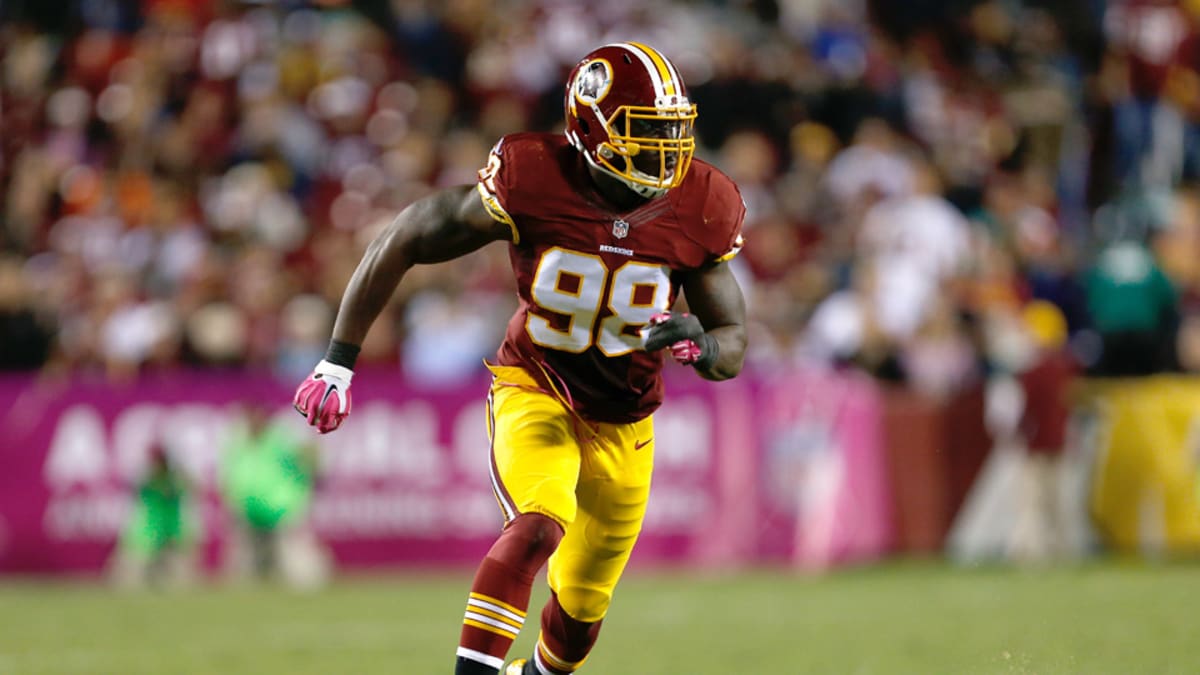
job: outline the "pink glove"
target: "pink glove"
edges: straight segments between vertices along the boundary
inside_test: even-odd
[[[702,348],[690,339],[680,341],[673,344],[668,348],[671,355],[674,360],[683,365],[693,365],[698,361],[702,353]]]
[[[353,370],[322,360],[313,371],[299,386],[293,400],[293,405],[296,410],[307,418],[308,424],[316,427],[319,433],[324,434],[336,430],[351,411],[351,397],[349,389],[353,374]]]
[[[651,316],[647,331],[647,350],[653,351],[657,349],[662,341],[695,333],[698,336],[703,334],[703,329],[696,318],[688,314],[672,315],[669,311]],[[703,352],[701,346],[689,336],[670,343],[666,346],[674,360],[683,365],[693,365],[699,360]]]

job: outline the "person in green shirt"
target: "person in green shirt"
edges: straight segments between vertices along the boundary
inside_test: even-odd
[[[245,576],[248,572],[262,579],[279,573],[286,581],[293,581],[297,575],[306,579],[314,566],[323,569],[325,558],[305,522],[315,482],[314,449],[301,442],[281,423],[272,421],[260,404],[247,404],[244,418],[233,430],[225,450],[222,472],[223,499],[238,525],[229,559],[232,572]]]
[[[119,585],[129,587],[183,583],[191,577],[194,567],[195,526],[188,513],[190,487],[186,478],[173,462],[165,448],[156,445],[151,451],[148,468],[143,478],[136,484],[129,517],[114,554],[112,569],[114,581]]]
[[[1102,348],[1100,358],[1091,370],[1093,374],[1103,376],[1127,376],[1146,375],[1168,369],[1173,361],[1171,346],[1178,321],[1178,295],[1171,281],[1162,270],[1148,247],[1137,241],[1119,240],[1105,247],[1086,276],[1085,283],[1088,309],[1093,326],[1101,338]]]

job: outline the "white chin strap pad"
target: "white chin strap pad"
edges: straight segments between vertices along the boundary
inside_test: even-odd
[[[665,194],[669,188],[649,186],[629,180],[625,177],[615,173],[604,166],[594,161],[590,153],[583,149],[576,138],[569,137],[570,139],[582,153],[589,165],[604,172],[608,175],[619,181],[641,197],[648,198],[656,198]]]
[[[648,198],[656,198],[666,193],[669,188],[654,187],[641,184],[631,181],[619,176],[615,176],[623,182],[628,187],[640,196]]]

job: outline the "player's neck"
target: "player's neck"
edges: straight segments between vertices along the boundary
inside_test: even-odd
[[[631,190],[627,186],[603,171],[588,164],[587,169],[597,193],[609,207],[618,212],[626,212],[637,208],[646,203],[648,199],[639,195]]]

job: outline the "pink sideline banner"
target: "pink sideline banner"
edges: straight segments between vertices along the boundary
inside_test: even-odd
[[[9,376],[0,385],[0,572],[96,572],[103,568],[128,512],[130,484],[144,469],[150,447],[163,442],[197,487],[195,505],[205,561],[212,567],[219,558],[231,523],[221,503],[217,481],[222,450],[244,400],[264,402],[301,437],[319,444],[319,481],[308,520],[343,568],[400,565],[476,564],[497,533],[502,521],[489,484],[484,411],[487,378],[448,390],[415,390],[385,374],[365,372],[355,375],[355,412],[338,433],[315,435],[290,408],[291,384],[251,373],[203,372],[147,377],[123,386],[81,377],[54,381]],[[877,433],[880,410],[871,387],[851,379],[795,373],[762,380],[749,375],[716,385],[679,373],[668,381],[668,401],[656,415],[656,468],[649,512],[634,563],[728,565],[771,559],[792,559],[803,566],[821,566],[883,554],[889,541],[890,515]],[[813,455],[813,430],[825,439]]]
[[[761,475],[759,483],[761,533],[758,552],[760,557],[787,556],[800,568],[816,571],[840,564],[875,560],[892,547],[892,500],[883,451],[882,400],[875,383],[861,374],[810,370],[783,374],[761,381],[758,393],[759,464]]]

